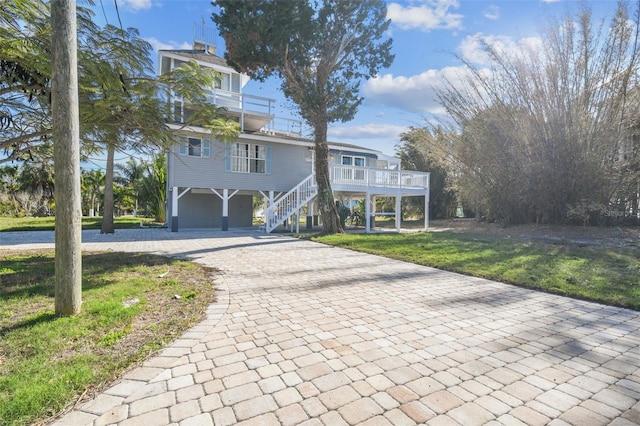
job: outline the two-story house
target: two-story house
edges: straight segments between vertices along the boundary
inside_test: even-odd
[[[229,67],[224,59],[215,55],[215,47],[196,37],[193,50],[159,50],[159,73],[165,73],[189,61],[196,61],[200,66],[214,69],[221,75],[209,92],[211,102],[226,108],[228,116],[239,121],[242,133],[234,143],[225,143],[214,139],[207,129],[194,126],[184,128],[182,124],[190,106],[172,93],[169,99],[173,114],[168,124],[180,132],[181,137],[167,154],[167,211],[168,225],[173,233],[180,228],[212,228],[247,227],[253,225],[253,197],[264,197],[267,201],[264,230],[270,232],[291,217],[299,218],[302,210],[307,210],[307,226],[311,226],[317,193],[313,168],[314,142],[302,137],[301,122],[293,120],[279,120],[274,114],[275,100],[246,94],[242,91],[250,78]],[[338,197],[367,200],[366,229],[371,230],[370,217],[375,216],[375,196],[396,197],[396,228],[400,227],[400,201],[403,196],[424,196],[427,207],[429,198],[429,173],[401,171],[399,158],[385,156],[381,152],[363,147],[338,143],[330,143],[331,186]]]

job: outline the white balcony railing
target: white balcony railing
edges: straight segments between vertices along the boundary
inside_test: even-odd
[[[275,109],[275,100],[273,99],[227,91],[221,89],[207,90],[207,93],[211,103],[228,109],[235,112],[243,112],[272,117]]]
[[[242,130],[257,130],[269,133],[282,133],[293,136],[301,136],[302,132],[302,122],[299,120],[275,117],[275,100],[270,98],[263,97],[232,92],[220,89],[215,89],[206,91],[209,103],[226,108],[229,112],[237,114],[239,117]],[[184,123],[189,114],[189,106],[180,97],[174,96],[172,98],[173,109],[173,121]],[[250,128],[256,123],[260,123],[256,128]],[[252,122],[251,126],[244,126],[251,120]]]
[[[425,189],[429,189],[429,173],[421,172],[398,170],[374,169],[359,167],[336,165],[330,166],[331,184],[358,187],[381,187],[386,188]]]

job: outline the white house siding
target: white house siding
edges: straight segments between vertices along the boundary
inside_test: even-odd
[[[179,228],[220,228],[222,225],[222,200],[215,193],[195,193],[189,192],[180,198],[179,203]],[[235,195],[229,201],[229,227],[248,227],[252,225],[253,213],[253,200],[251,195]]]
[[[225,170],[225,144],[212,140],[210,159],[178,155],[176,146],[171,154],[171,172],[169,178],[169,187],[212,188],[216,189],[276,191],[287,191],[311,174],[311,152],[307,147],[249,140],[244,141],[241,137],[238,142],[244,142],[263,145],[271,147],[271,174],[231,172]]]

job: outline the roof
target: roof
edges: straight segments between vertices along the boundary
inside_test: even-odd
[[[209,54],[202,50],[159,50],[159,52],[163,52],[176,54],[185,57],[215,65],[227,67],[230,67],[225,59],[220,57],[216,55]]]
[[[364,151],[374,154],[379,155],[383,154],[380,151],[370,148],[358,145],[350,144],[341,142],[327,141],[330,149],[335,151],[339,151],[356,150],[361,152]],[[258,135],[271,136],[283,140],[300,142],[307,143],[313,146],[314,142],[315,143],[313,139],[300,136],[294,136],[277,132],[277,131],[271,134],[258,131],[251,134]]]

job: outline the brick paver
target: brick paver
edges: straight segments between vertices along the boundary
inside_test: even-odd
[[[207,318],[158,354],[105,389],[96,399],[77,404],[75,409],[58,419],[55,425],[170,424],[190,425],[273,424],[333,425],[346,424],[397,425],[423,423],[436,425],[503,424],[637,424],[640,420],[640,316],[638,312],[536,292],[498,283],[286,237],[247,231],[183,230],[175,234],[159,229],[118,230],[115,235],[101,235],[94,231],[83,231],[84,250],[112,250],[158,253],[187,259],[220,269],[214,283],[218,291],[218,302],[207,310]],[[0,249],[53,248],[53,232],[0,233]]]

